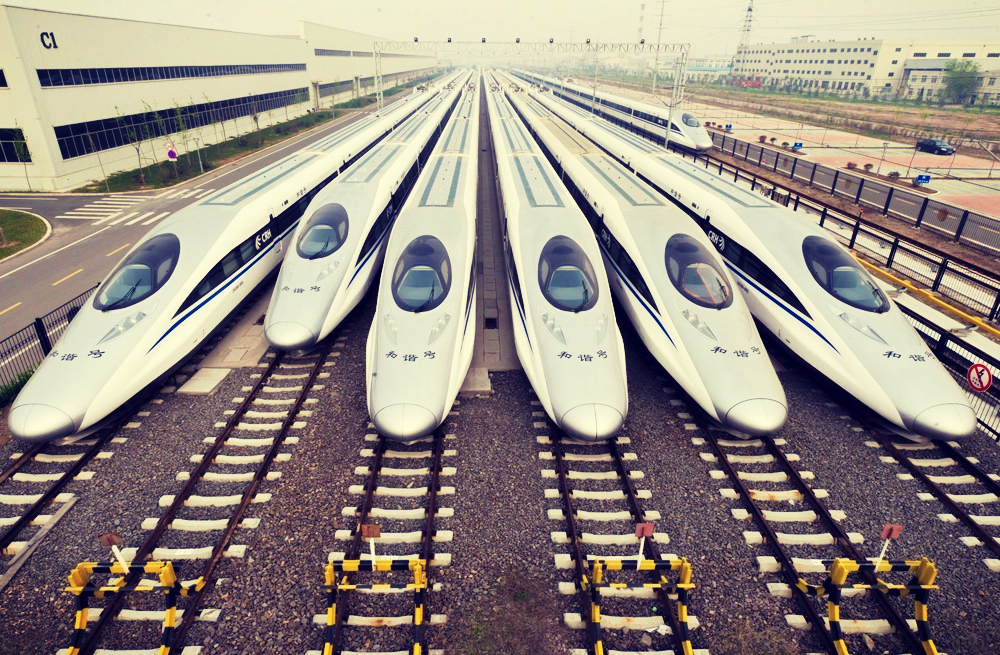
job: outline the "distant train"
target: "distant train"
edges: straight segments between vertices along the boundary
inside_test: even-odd
[[[457,101],[456,75],[437,86],[434,97],[372,149],[347,172],[316,195],[292,237],[292,243],[281,267],[264,322],[265,336],[274,347],[285,350],[308,349],[330,334],[357,304],[370,287],[381,267],[385,242],[395,219],[431,152],[441,127]]]
[[[754,316],[782,343],[813,367],[899,429],[925,438],[946,439],[966,437],[977,429],[977,419],[964,394],[896,306],[857,261],[829,233],[778,204],[684,160],[617,127],[574,112],[549,94],[539,93],[540,100],[686,212],[700,226],[725,259]]]
[[[475,267],[480,101],[478,72],[467,84],[458,105],[449,120],[413,191],[397,218],[388,242],[378,290],[377,309],[368,335],[366,355],[367,400],[369,415],[379,433],[394,440],[411,441],[432,433],[447,417],[470,368],[476,334],[476,272]]]
[[[513,73],[522,79],[547,88],[555,95],[591,112],[596,97],[597,112],[605,119],[656,143],[664,145],[668,134],[670,143],[694,152],[703,152],[713,148],[713,141],[700,119],[690,112],[679,109],[672,113],[669,107],[661,106],[601,91],[571,83],[561,79],[548,77],[522,70],[517,70]]]
[[[365,118],[181,210],[151,230],[125,256],[98,289],[90,303],[82,307],[48,357],[40,365],[13,403],[7,422],[15,438],[43,442],[91,430],[113,416],[146,389],[158,384],[209,336],[280,265],[291,234],[313,197],[429,99],[428,94],[414,94],[379,114]]]
[[[756,435],[773,433],[784,425],[787,415],[787,400],[747,306],[714,246],[688,216],[536,101],[520,93],[510,93],[510,100],[531,128],[598,237],[615,294],[648,349],[674,379],[713,421],[740,434]]]
[[[496,155],[498,192],[504,229],[508,282],[513,314],[515,345],[521,364],[546,413],[559,428],[575,438],[592,441],[611,438],[622,428],[628,405],[624,349],[615,319],[612,297],[601,254],[588,223],[548,162],[504,97],[499,85],[489,76],[487,97],[490,117],[490,133]]]

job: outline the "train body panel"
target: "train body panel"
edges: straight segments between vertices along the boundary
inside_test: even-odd
[[[832,235],[774,202],[670,154],[658,147],[612,126],[602,125],[545,97],[543,101],[616,158],[625,163],[694,219],[725,259],[754,316],[781,342],[821,373],[890,422],[921,437],[958,439],[975,431],[977,419],[964,394],[902,314],[852,256]]]
[[[478,167],[479,101],[478,83],[465,91],[412,193],[399,214],[386,247],[385,262],[380,278],[376,312],[369,332],[366,353],[367,398],[369,414],[379,433],[396,440],[411,441],[432,433],[446,419],[471,365],[476,329],[476,304],[475,263]]]
[[[455,99],[455,92],[444,82],[435,96],[354,164],[350,170],[326,187],[313,200],[291,240],[265,319],[265,336],[274,347],[287,350],[310,348],[330,334],[357,304],[370,287],[383,261],[385,244],[394,220],[417,178],[421,166],[433,146],[429,144]]]
[[[559,97],[589,111],[596,99],[597,109],[605,119],[630,131],[638,133],[651,140],[663,144],[667,135],[667,126],[670,125],[669,141],[690,151],[703,152],[709,150],[714,146],[712,139],[698,117],[686,110],[678,109],[671,115],[670,107],[659,105],[602,91],[597,91],[562,79],[539,75],[528,71],[519,70],[514,73],[523,80],[546,87]]]
[[[649,350],[659,362],[712,419],[737,431],[750,434],[771,434],[784,424],[787,414],[787,401],[744,300],[710,241],[684,213],[542,106],[525,102],[513,93],[515,105],[535,131],[597,235],[614,292]]]
[[[494,82],[488,95],[492,138],[496,153],[501,213],[504,221],[508,282],[513,312],[515,344],[520,361],[548,416],[565,432],[580,439],[595,440],[610,438],[620,430],[627,412],[627,393],[624,353],[601,255],[592,232],[564,187],[499,90]]]

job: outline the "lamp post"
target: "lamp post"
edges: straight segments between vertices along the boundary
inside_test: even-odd
[[[204,172],[202,162],[200,156],[200,151],[199,147],[200,137],[194,137],[193,139],[196,144],[196,152],[199,164],[200,173],[203,174]]]
[[[881,166],[884,161],[886,153],[887,148],[889,144],[889,142],[883,142],[883,151],[882,155],[877,171],[877,175],[880,175],[880,172]]]

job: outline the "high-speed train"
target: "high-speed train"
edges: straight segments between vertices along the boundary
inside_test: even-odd
[[[594,441],[613,437],[623,425],[628,405],[623,345],[616,323],[611,293],[601,255],[590,226],[495,82],[490,81],[487,93],[491,138],[496,155],[498,191],[505,238],[505,251],[516,351],[527,376],[548,416],[561,430],[578,439]]]
[[[747,306],[711,242],[685,214],[539,103],[518,92],[508,97],[531,129],[596,233],[615,293],[646,346],[671,376],[714,421],[739,434],[770,434],[781,428],[787,417],[787,400]]]
[[[688,162],[615,126],[573,113],[550,94],[537,94],[546,105],[688,213],[703,230],[725,259],[754,316],[783,344],[825,376],[902,431],[925,438],[950,439],[969,436],[977,427],[976,416],[962,391],[899,310],[864,269],[832,235],[780,205]]]
[[[457,78],[468,74],[463,72],[446,79],[433,90],[434,97],[372,149],[348,171],[316,194],[291,238],[291,244],[283,262],[265,318],[265,336],[272,346],[285,350],[309,349],[330,334],[357,304],[370,287],[382,263],[385,242],[394,221],[432,150],[441,128],[456,103],[460,86]]]
[[[671,143],[691,151],[703,152],[713,148],[713,141],[699,118],[690,112],[679,109],[672,113],[669,107],[655,105],[633,98],[628,98],[605,92],[582,86],[561,79],[542,76],[525,70],[517,70],[513,73],[524,80],[547,88],[557,96],[591,112],[596,97],[596,112],[609,121],[663,146],[668,135]]]
[[[367,150],[428,100],[428,94],[414,94],[378,115],[371,115],[181,210],[151,230],[125,256],[73,320],[57,344],[15,400],[7,420],[14,437],[43,442],[98,427],[147,388],[160,382],[212,333],[282,261],[291,234],[311,199]]]
[[[479,81],[477,73],[467,85],[415,188],[397,218],[388,241],[378,291],[377,308],[368,336],[366,356],[367,399],[369,415],[379,433],[396,440],[409,441],[428,435],[445,421],[471,365],[476,329],[476,274],[475,265],[479,132]]]

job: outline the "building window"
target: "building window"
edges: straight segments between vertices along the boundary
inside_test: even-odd
[[[938,80],[939,79],[935,76],[934,75],[931,79],[931,82],[932,84],[936,84]]]
[[[996,58],[1000,57],[1000,52],[996,52],[998,53],[988,53],[987,56],[989,58]]]
[[[898,62],[898,60],[892,60],[891,63],[892,65],[896,65]]]
[[[963,53],[962,57],[965,58],[974,58],[976,55],[976,53],[972,52],[970,53]]]
[[[889,72],[888,75],[890,77],[894,76],[894,72]]]
[[[895,48],[895,52],[901,52],[901,48],[900,47],[896,47],[898,48]]]
[[[5,75],[2,69],[0,69],[0,88],[7,88],[8,86],[5,76]]]
[[[31,155],[26,143],[22,129],[6,129],[0,128],[0,162],[16,163],[31,162]]]
[[[922,75],[920,82],[922,83],[926,83],[928,78],[927,77],[925,74],[923,77]]]
[[[196,66],[179,67],[175,66],[159,67],[84,69],[36,69],[41,87],[68,86],[165,80],[204,77],[216,77],[242,75],[255,75],[305,71],[307,64],[256,64],[250,65]]]
[[[938,54],[937,52],[937,57],[950,57],[952,53],[948,52],[939,52]]]
[[[996,78],[990,78],[989,81],[988,85],[990,86],[994,86],[996,81]]]
[[[97,151],[116,148],[223,121],[231,120],[305,102],[309,97],[309,88],[302,87],[282,91],[208,102],[163,110],[113,117],[86,122],[57,126],[53,128],[63,159],[69,159],[90,154]]]
[[[921,52],[923,53],[914,53],[913,56],[915,58],[921,58],[926,57],[926,52]]]

